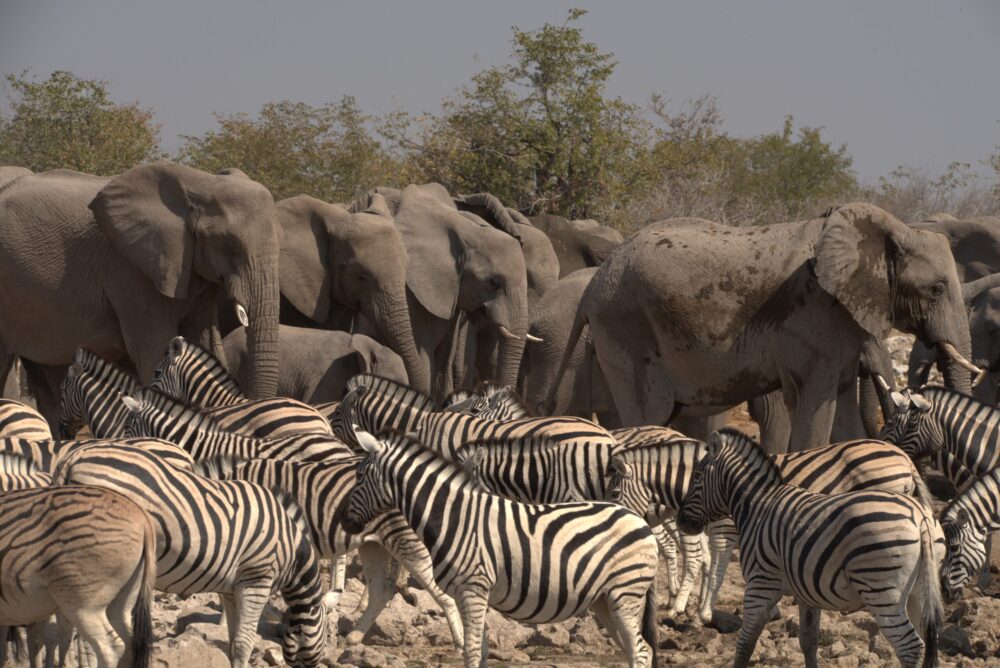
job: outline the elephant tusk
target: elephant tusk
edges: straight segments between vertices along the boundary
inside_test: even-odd
[[[499,325],[498,330],[499,332],[505,339],[513,341],[518,341],[523,340],[523,338],[513,333],[503,325]]]
[[[527,333],[526,336],[526,340],[530,342],[539,343],[544,343],[544,339],[541,338],[530,334],[531,333]]]
[[[241,304],[237,303],[235,309],[236,315],[242,327],[247,327],[249,323],[248,315],[245,309]]]
[[[970,372],[974,374],[974,379],[971,386],[974,388],[983,381],[988,373],[988,369],[981,369],[970,362],[960,354],[956,348],[951,343],[946,341],[942,341],[937,344],[941,350],[952,360]]]
[[[885,378],[880,374],[874,372],[873,376],[875,380],[883,391],[891,391],[891,389]]]

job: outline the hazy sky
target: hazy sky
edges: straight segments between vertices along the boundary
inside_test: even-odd
[[[30,71],[45,77],[54,69],[68,69],[83,77],[108,79],[114,98],[154,108],[167,148],[176,148],[179,134],[197,134],[214,126],[212,112],[256,111],[263,102],[286,98],[320,104],[351,93],[365,111],[376,113],[400,107],[412,111],[431,111],[483,66],[503,62],[510,52],[511,25],[530,30],[547,21],[561,23],[572,6],[590,10],[580,23],[587,37],[619,60],[609,92],[645,105],[652,91],[662,91],[675,102],[706,93],[717,95],[727,129],[738,136],[778,130],[785,114],[794,113],[796,123],[824,127],[830,140],[847,143],[861,177],[875,177],[902,163],[937,172],[954,160],[977,164],[1000,144],[1000,2],[996,0],[782,0],[565,2],[554,0],[463,2],[447,0],[336,2],[329,0],[157,0],[0,0],[0,72]]]

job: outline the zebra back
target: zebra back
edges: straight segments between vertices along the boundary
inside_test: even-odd
[[[14,455],[29,460],[40,471],[51,474],[60,460],[77,451],[96,446],[114,444],[123,444],[141,448],[152,453],[172,465],[191,470],[194,462],[191,455],[175,444],[163,440],[144,438],[107,439],[47,440],[21,439],[16,438],[0,439],[0,453]]]
[[[196,344],[189,341],[178,335],[170,343],[164,357],[155,369],[150,387],[177,399],[201,408],[214,408],[236,404],[247,400],[236,381],[222,364],[208,351]]]
[[[44,417],[33,408],[17,401],[10,399],[0,399],[0,438],[17,438],[47,440],[52,438],[50,427]]]
[[[49,486],[52,480],[50,475],[42,471],[28,458],[14,452],[0,452],[0,492],[7,492],[33,488]]]
[[[367,389],[363,397],[359,397],[356,407],[357,424],[366,432],[376,434],[389,431],[412,432],[417,430],[429,414],[435,412],[436,408],[434,401],[427,395],[390,379],[366,373],[354,376],[347,382],[346,393],[363,386]]]

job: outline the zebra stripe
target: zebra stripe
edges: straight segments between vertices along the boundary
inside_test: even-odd
[[[119,398],[137,393],[141,388],[130,375],[90,351],[80,348],[76,354],[75,369],[71,366],[63,385],[63,413],[60,428],[66,431],[66,437],[72,437],[83,423],[89,425],[93,434],[101,439],[125,435],[124,422],[128,417],[129,411]],[[293,399],[279,397],[260,400],[242,400],[238,403],[214,406],[194,406],[195,410],[210,415],[223,429],[256,438],[264,438],[303,433],[332,434],[329,421],[311,407]]]
[[[210,415],[200,413],[173,399],[152,389],[145,389],[123,399],[131,412],[126,422],[126,433],[133,436],[145,436],[164,439],[181,446],[197,461],[230,454],[243,459],[280,459],[300,461],[333,461],[352,458],[356,456],[349,446],[326,434],[298,434],[266,439],[248,437],[224,430],[223,426]]]
[[[780,469],[753,440],[734,430],[723,429],[709,437],[709,451],[697,465],[677,519],[682,531],[701,532],[709,522],[731,515],[739,534],[741,568],[746,582],[742,626],[738,638],[735,665],[746,667],[772,608],[785,593],[795,595],[800,608],[800,642],[808,665],[816,665],[820,609],[851,612],[865,607],[873,616],[904,666],[916,666],[926,645],[913,625],[917,621],[927,641],[925,664],[936,660],[936,639],[942,613],[938,568],[944,557],[943,535],[929,510],[913,498],[894,492],[869,490],[830,495],[814,493],[783,482]],[[911,620],[908,609],[921,611],[920,620]]]
[[[122,444],[140,448],[154,454],[168,464],[193,471],[194,460],[190,454],[178,446],[165,440],[143,437],[134,438],[65,440],[61,441],[51,440],[33,440],[12,438],[0,439],[0,453],[26,459],[39,471],[52,474],[60,460],[77,451],[96,446]]]
[[[460,647],[462,642],[461,623],[453,600],[442,592],[434,581],[429,553],[398,512],[389,512],[376,519],[360,534],[349,533],[341,523],[349,493],[354,487],[358,460],[339,463],[307,463],[272,460],[240,460],[229,456],[202,463],[199,467],[203,473],[217,479],[250,481],[273,490],[279,490],[294,499],[302,510],[314,545],[323,558],[336,558],[358,548],[365,571],[365,579],[370,592],[369,605],[348,638],[348,642],[359,642],[383,608],[387,605],[393,593],[388,587],[388,553],[405,565],[421,585],[445,611],[456,645]]]
[[[40,470],[30,459],[11,452],[0,452],[0,492],[6,492],[50,486],[52,480],[50,475]]]
[[[943,589],[948,600],[954,600],[971,579],[977,577],[984,567],[987,559],[987,540],[989,533],[1000,529],[1000,469],[996,469],[976,479],[961,493],[953,499],[941,513],[940,520],[949,548],[942,574]]]
[[[96,652],[100,666],[115,666],[123,658],[123,665],[148,666],[153,637],[150,610],[155,572],[156,533],[149,516],[135,503],[114,491],[74,485],[31,489],[0,494],[0,613],[0,619],[9,624],[33,623],[57,613],[69,621]],[[115,636],[125,643],[126,657],[114,643]]]
[[[504,421],[532,417],[523,400],[512,387],[499,385],[485,381],[479,385],[475,391],[461,390],[452,393],[444,402],[445,410],[497,421]]]
[[[403,435],[391,436],[385,443],[361,433],[362,443],[371,451],[358,467],[357,484],[348,501],[348,528],[359,528],[387,510],[397,508],[430,551],[436,582],[458,601],[465,633],[465,665],[470,668],[485,660],[484,624],[487,605],[508,617],[532,624],[561,621],[592,609],[607,628],[619,630],[613,636],[623,642],[630,666],[655,665],[656,629],[653,583],[656,567],[656,542],[644,520],[617,505],[600,502],[557,504],[526,504],[489,493],[454,464]]]
[[[34,409],[22,403],[8,399],[0,399],[0,438],[18,438],[48,440],[52,438],[51,431],[47,421]]]
[[[83,449],[60,461],[53,477],[56,484],[77,483],[118,491],[138,503],[155,521],[157,550],[156,587],[164,591],[186,595],[198,592],[222,592],[226,616],[231,623],[241,620],[240,628],[231,631],[231,658],[234,666],[246,666],[255,641],[258,621],[272,590],[280,591],[288,607],[283,647],[286,662],[298,666],[317,666],[325,644],[326,624],[318,564],[301,511],[290,499],[278,496],[263,487],[244,481],[215,481],[168,464],[154,454],[140,448],[118,445],[103,445]]]
[[[435,403],[429,396],[392,380],[370,374],[358,374],[347,382],[345,396],[338,411],[338,416],[330,421],[335,424],[335,432],[347,442],[353,443],[352,426],[346,423],[340,413],[344,408],[344,402],[352,392],[357,402],[353,404],[352,421],[364,431],[372,434],[393,431],[408,433],[418,430],[426,417],[436,410]]]

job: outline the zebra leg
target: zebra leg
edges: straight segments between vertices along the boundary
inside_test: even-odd
[[[781,591],[777,586],[776,582],[770,586],[768,582],[756,582],[751,578],[747,583],[744,596],[743,615],[742,623],[737,640],[736,652],[733,664],[734,668],[744,668],[748,666],[760,635],[769,618],[771,610],[781,598]]]
[[[233,638],[230,649],[231,668],[247,668],[252,651],[257,638],[256,630],[264,607],[268,600],[272,584],[269,578],[265,583],[245,583],[238,586],[234,592],[235,607],[234,616],[227,615],[230,626],[230,636]]]
[[[711,620],[714,608],[726,574],[737,540],[735,527],[730,520],[723,520],[718,522],[711,523],[708,528],[708,537],[711,554],[712,567],[710,572],[709,595],[708,600],[702,600],[701,618]]]
[[[118,638],[102,609],[65,609],[64,614],[69,621],[76,629],[82,640],[86,641],[96,654],[98,668],[116,668],[119,658],[114,641]]]
[[[875,619],[882,633],[893,647],[902,666],[906,668],[917,666],[924,648],[924,644],[917,633],[907,614],[905,602],[899,602],[892,611],[886,612],[888,606],[884,598],[884,594],[863,592],[862,596],[865,606]]]
[[[336,613],[338,609],[345,585],[346,575],[346,555],[341,555],[334,558],[329,564],[330,582],[330,590],[323,596],[323,603],[328,611]]]
[[[410,591],[408,581],[408,570],[398,561],[393,559],[390,565],[390,568],[394,574],[394,587],[408,604],[412,606],[416,606],[416,596]]]
[[[799,603],[799,644],[803,653],[806,668],[818,668],[818,645],[821,615],[821,610]]]
[[[424,563],[413,564],[402,560],[398,562],[401,566],[407,568],[421,587],[427,591],[444,612],[449,625],[455,647],[460,649],[464,644],[464,633],[460,614],[454,600],[439,587],[434,579],[432,566],[429,559]]]
[[[366,541],[359,546],[358,551],[363,567],[366,584],[366,589],[369,593],[369,602],[362,616],[358,620],[346,639],[347,645],[360,643],[376,618],[391,600],[393,593],[390,582],[389,571],[390,555],[378,542]]]
[[[668,587],[671,598],[676,597],[678,590],[677,545],[673,538],[670,530],[667,527],[668,523],[672,523],[674,520],[668,520],[662,524],[651,528],[658,545],[659,550],[663,558],[667,568],[668,582]],[[678,531],[671,532],[675,535]]]
[[[488,596],[486,592],[478,588],[466,587],[458,593],[456,600],[462,619],[464,634],[464,660],[465,668],[487,668],[488,649],[486,645],[485,622],[488,605]]]
[[[609,603],[610,628],[614,629],[617,640],[625,655],[630,668],[647,668],[651,657],[651,650],[641,635],[642,619],[645,602],[645,596],[622,595],[614,598],[614,603]]]
[[[603,628],[617,645],[624,650],[625,643],[622,638],[618,635],[618,628],[613,620],[606,596],[597,596],[589,609],[595,616]]]
[[[670,611],[670,615],[677,615],[685,612],[688,600],[703,559],[702,546],[703,548],[702,535],[694,535],[680,534],[680,540],[681,550],[684,560],[683,578],[677,595],[673,600]]]
[[[699,607],[697,621],[702,624],[710,623],[712,619],[712,610],[711,606],[712,598],[710,589],[712,575],[714,571],[713,566],[713,558],[707,533],[700,534],[703,557],[701,571],[701,584],[699,590]]]
[[[48,620],[44,620],[27,626],[27,650],[29,665],[33,668],[39,668],[43,665],[42,660],[42,654],[44,650],[44,664],[47,668],[51,668],[54,664],[55,658],[51,647],[46,644],[45,633],[48,622]]]

